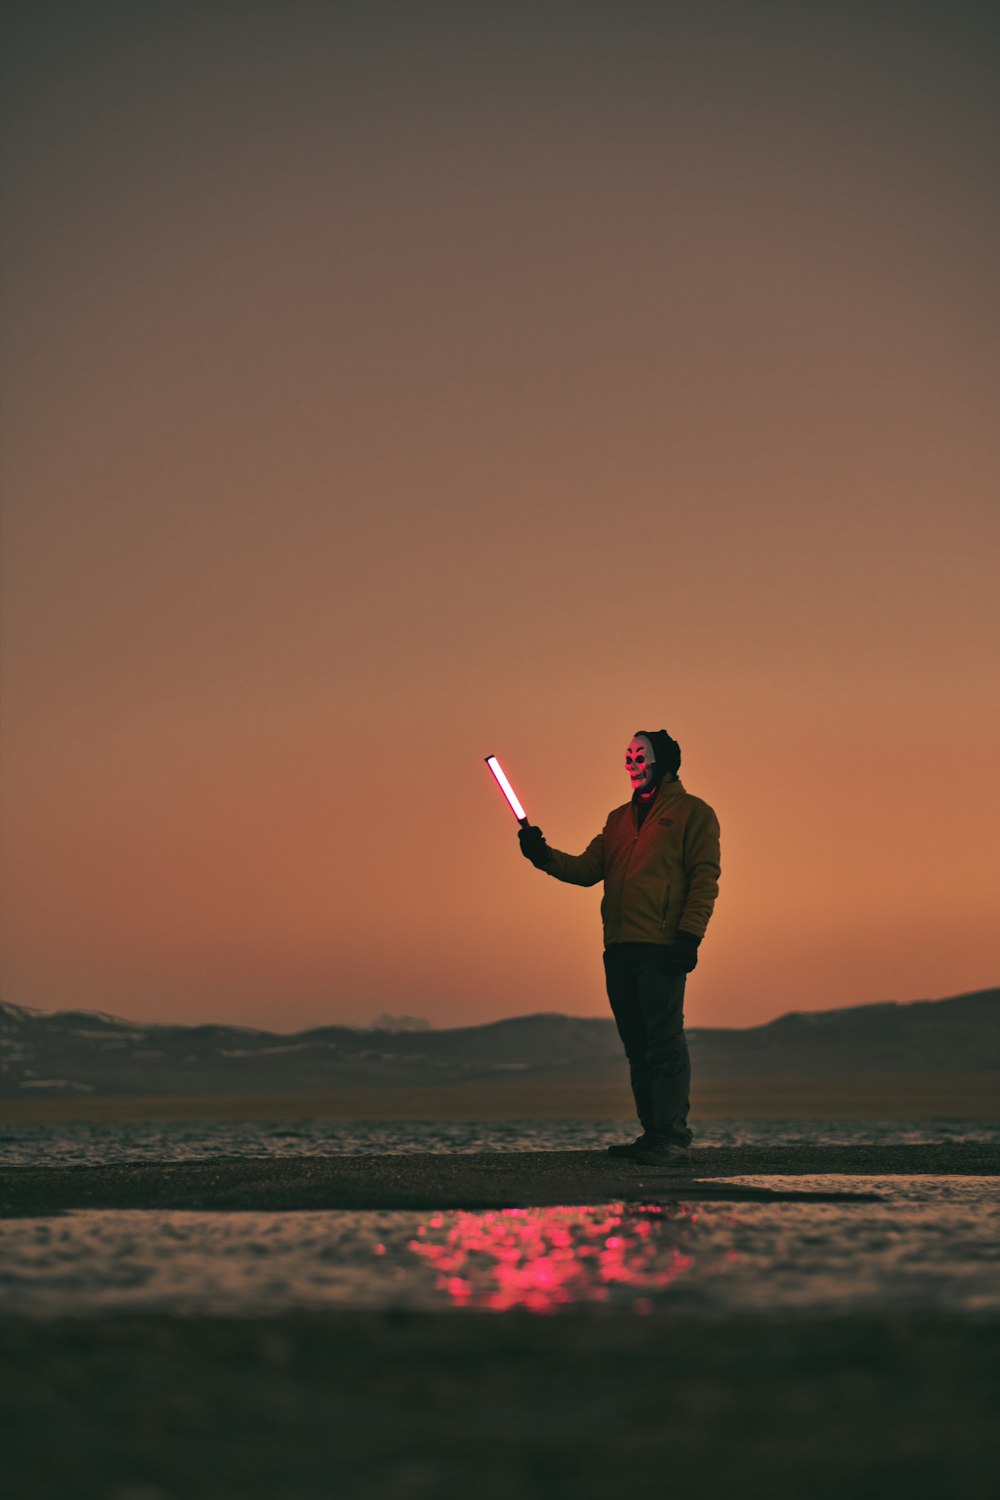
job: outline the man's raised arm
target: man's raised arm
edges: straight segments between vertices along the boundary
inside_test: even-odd
[[[592,886],[602,879],[604,874],[604,834],[599,834],[593,839],[582,854],[573,856],[551,848],[545,840],[540,828],[530,824],[519,830],[518,837],[522,852],[536,867],[562,881],[583,886]]]

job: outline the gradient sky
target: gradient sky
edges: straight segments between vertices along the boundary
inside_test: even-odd
[[[721,896],[687,995],[689,1025],[748,1025],[790,1010],[944,995],[997,983],[998,711],[998,71],[1000,10],[989,3],[454,3],[22,3],[5,9],[2,483],[2,997],[28,1006],[97,1008],[140,1019],[297,1027],[408,1012],[451,1025],[537,1010],[604,1015],[597,891],[562,886],[528,867],[482,757],[497,752],[550,843],[577,853],[629,793],[622,752],[634,729],[666,727],[683,744],[683,782],[717,809],[724,833]]]

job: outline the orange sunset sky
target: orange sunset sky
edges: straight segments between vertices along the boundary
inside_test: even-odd
[[[495,751],[551,844],[578,853],[629,793],[622,752],[634,729],[666,727],[683,745],[682,780],[717,809],[724,839],[721,896],[687,992],[689,1025],[747,1025],[793,1010],[944,995],[1000,983],[996,919],[998,823],[998,211],[997,6],[950,3],[399,3],[13,3],[5,13],[2,484],[2,999],[46,1009],[91,1007],[142,1020],[239,1023],[283,1030],[409,1012],[446,1026],[545,1009],[603,1016],[599,891],[564,887],[529,868],[482,757]]]

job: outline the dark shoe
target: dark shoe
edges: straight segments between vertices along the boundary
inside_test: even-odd
[[[635,1141],[625,1144],[615,1144],[608,1147],[607,1152],[610,1156],[619,1158],[634,1159],[637,1152],[643,1150],[651,1144],[651,1138],[643,1132]]]
[[[691,1164],[690,1150],[681,1144],[652,1142],[632,1152],[631,1159],[640,1164],[675,1169],[689,1168]]]

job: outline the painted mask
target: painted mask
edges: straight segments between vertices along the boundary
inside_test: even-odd
[[[652,784],[655,755],[650,741],[645,735],[636,734],[628,745],[625,756],[625,765],[633,790],[645,790]]]

